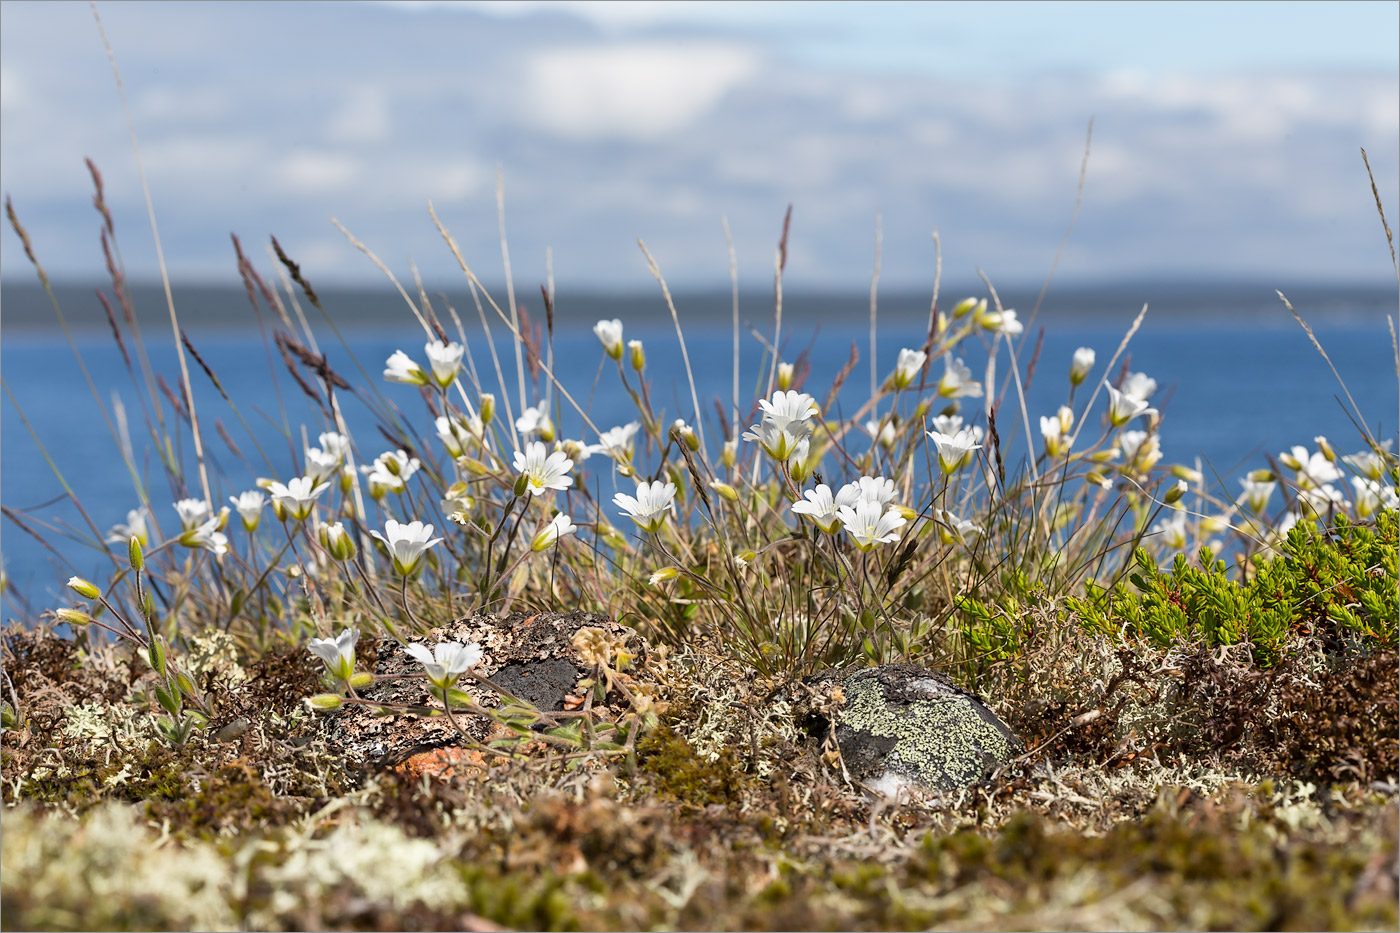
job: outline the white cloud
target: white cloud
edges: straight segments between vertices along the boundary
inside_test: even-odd
[[[326,124],[326,137],[329,141],[339,143],[382,143],[390,137],[392,130],[391,110],[388,90],[381,85],[365,83],[350,88],[341,107]]]
[[[526,122],[562,136],[581,139],[616,137],[634,140],[652,140],[682,130],[713,107],[723,95],[751,76],[759,64],[754,52],[737,46],[660,42],[639,42],[603,46],[554,49],[537,53],[527,61],[521,112]]]
[[[323,194],[347,191],[360,174],[360,164],[354,157],[339,153],[320,151],[302,150],[293,152],[275,163],[271,170],[273,184],[282,191],[300,194]]]

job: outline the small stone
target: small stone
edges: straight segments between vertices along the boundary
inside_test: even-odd
[[[220,742],[232,742],[241,737],[250,728],[250,722],[247,718],[239,717],[224,726],[215,733],[214,738]]]
[[[830,672],[808,680],[807,687],[821,697],[829,698],[838,686],[844,700],[833,714],[812,711],[804,725],[824,744],[831,734],[830,723],[835,720],[834,737],[850,777],[876,793],[894,797],[907,785],[942,791],[955,791],[981,781],[1014,758],[1023,745],[1006,725],[982,701],[941,674],[910,664],[895,664],[878,667]]]

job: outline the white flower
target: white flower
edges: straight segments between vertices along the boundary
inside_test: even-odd
[[[599,339],[608,355],[614,359],[620,360],[623,352],[622,332],[623,328],[620,319],[599,320],[592,329]]]
[[[893,445],[896,439],[895,425],[892,418],[877,418],[869,420],[864,424],[865,429],[876,443],[888,449]]]
[[[403,350],[397,350],[386,361],[386,367],[383,373],[384,378],[389,381],[421,386],[427,385],[429,379],[428,375],[416,361],[412,360]]]
[[[982,385],[972,379],[971,371],[960,358],[945,357],[945,372],[938,384],[938,395],[946,397],[980,397],[983,392]]]
[[[354,556],[356,549],[353,539],[344,527],[342,522],[338,521],[321,527],[319,536],[322,544],[333,559],[342,561]]]
[[[776,423],[780,429],[786,429],[789,423],[800,422],[806,423],[819,412],[819,407],[812,396],[792,390],[775,392],[770,399],[760,399],[759,404],[766,418]]]
[[[321,448],[325,453],[333,455],[343,459],[350,451],[350,441],[346,435],[335,432],[324,432],[319,435],[318,440]]]
[[[550,519],[548,524],[535,537],[529,544],[530,551],[543,551],[554,546],[559,539],[578,531],[578,526],[563,512]]]
[[[535,552],[543,551],[552,546],[562,537],[576,533],[577,527],[568,516],[561,513],[554,516],[549,524],[535,536],[531,543],[531,550]]]
[[[457,419],[446,416],[438,416],[434,423],[437,436],[450,456],[454,458],[462,456],[465,451],[467,443],[473,439],[467,426]]]
[[[1280,453],[1279,460],[1296,472],[1296,485],[1301,489],[1308,489],[1327,484],[1341,478],[1341,471],[1321,451],[1310,454],[1305,446],[1297,445],[1291,448],[1291,453]]]
[[[900,350],[895,370],[891,378],[891,382],[896,389],[903,389],[908,387],[919,374],[927,359],[927,354],[920,350],[904,348]]]
[[[966,543],[971,536],[982,533],[982,528],[970,520],[966,519],[960,519],[951,512],[946,510],[936,510],[933,515],[938,524],[938,533],[941,541],[946,545],[956,543]]]
[[[1024,325],[1018,320],[1016,310],[1008,309],[1001,312],[994,312],[986,314],[981,317],[981,326],[987,330],[1004,333],[1012,337],[1020,335],[1024,330]]]
[[[148,513],[147,506],[142,506],[137,509],[128,511],[125,524],[117,524],[112,527],[105,539],[106,543],[129,544],[130,539],[135,537],[144,545],[149,544],[149,534],[146,521]]]
[[[1125,460],[1124,471],[1145,473],[1160,460],[1162,454],[1158,437],[1154,434],[1150,435],[1143,431],[1124,431],[1118,440]]]
[[[803,491],[804,499],[792,504],[791,509],[795,514],[804,515],[822,531],[828,534],[835,534],[840,527],[838,512],[839,504],[827,484],[818,484],[815,488]]]
[[[313,447],[307,449],[305,453],[305,475],[319,481],[326,479],[336,472],[341,465],[342,457],[340,453]]]
[[[1363,477],[1352,477],[1351,481],[1355,491],[1355,506],[1357,514],[1360,518],[1368,518],[1379,509],[1395,510],[1400,507],[1400,497],[1394,487],[1376,480]]]
[[[433,526],[416,520],[404,525],[390,518],[385,524],[385,534],[371,530],[371,535],[386,544],[393,561],[395,571],[405,577],[412,576],[418,569],[422,558],[427,549],[441,542],[443,538],[432,538]]]
[[[1355,454],[1342,456],[1342,460],[1353,467],[1363,476],[1372,480],[1380,480],[1383,476],[1386,464],[1383,454],[1388,455],[1393,442],[1388,439],[1380,444],[1381,452],[1366,450]]]
[[[600,434],[598,445],[589,446],[588,453],[602,453],[619,463],[624,464],[631,460],[633,439],[640,427],[640,422],[633,421],[625,425],[612,428]]]
[[[183,532],[179,539],[181,545],[191,548],[200,548],[211,551],[215,556],[221,556],[228,552],[228,538],[218,530],[224,515],[212,517],[201,525]]]
[[[1151,533],[1162,535],[1162,541],[1167,550],[1180,552],[1186,549],[1188,542],[1187,515],[1183,512],[1177,511],[1169,518],[1155,523],[1150,530]]]
[[[963,418],[957,414],[943,415],[934,416],[931,420],[934,430],[947,435],[954,435],[964,426]]]
[[[1328,483],[1316,488],[1300,488],[1297,493],[1298,507],[1305,517],[1314,518],[1321,517],[1333,511],[1345,508],[1348,504],[1341,490]]]
[[[629,515],[635,523],[645,531],[657,532],[664,523],[668,513],[674,512],[674,502],[676,487],[674,483],[649,482],[643,481],[637,485],[635,497],[621,493],[615,494],[613,502]]]
[[[836,499],[837,505],[850,505],[859,500],[873,501],[883,508],[889,505],[895,499],[896,491],[893,479],[882,477],[861,476],[856,482],[847,484],[837,493]]]
[[[774,392],[772,399],[760,399],[759,404],[764,414],[760,422],[742,435],[743,440],[758,442],[767,454],[775,460],[787,460],[793,457],[802,441],[808,438],[812,432],[811,418],[820,410],[811,395],[790,390]]]
[[[476,643],[439,642],[431,652],[424,644],[409,644],[405,650],[410,656],[424,666],[429,680],[436,686],[445,691],[453,686],[461,674],[480,663],[483,657],[482,648]]]
[[[869,551],[879,544],[897,541],[900,536],[898,529],[907,523],[900,511],[892,508],[885,512],[878,502],[863,499],[850,506],[839,506],[838,515],[845,529],[860,550]]]
[[[460,368],[465,349],[462,345],[454,341],[446,343],[434,341],[425,344],[425,351],[430,363],[433,378],[438,386],[445,389],[455,381]]]
[[[1246,503],[1250,509],[1256,512],[1263,512],[1266,508],[1271,497],[1277,485],[1277,481],[1256,481],[1246,476],[1241,482]]]
[[[1096,354],[1094,348],[1081,347],[1076,349],[1073,353],[1069,377],[1072,385],[1077,386],[1083,383],[1096,362]]]
[[[316,499],[329,487],[328,483],[318,483],[312,477],[298,477],[290,480],[286,485],[276,482],[269,483],[268,490],[272,495],[274,501],[284,507],[294,520],[305,520],[311,513]]]
[[[379,455],[371,465],[360,466],[361,472],[367,475],[372,498],[381,499],[387,492],[402,493],[406,488],[406,482],[420,467],[420,460],[409,457],[407,453],[401,449]]]
[[[307,646],[310,652],[325,663],[331,675],[341,681],[349,680],[354,671],[355,647],[358,637],[358,631],[347,627],[334,639],[312,638]]]
[[[245,530],[250,532],[255,531],[259,523],[261,511],[267,501],[261,490],[252,490],[242,493],[236,497],[229,498],[238,512]]]
[[[1155,413],[1155,409],[1150,408],[1146,400],[1124,393],[1105,382],[1104,385],[1109,394],[1108,416],[1111,426],[1120,427],[1139,415],[1149,415]]]
[[[514,467],[527,479],[526,488],[532,495],[538,494],[547,489],[565,489],[573,484],[573,478],[567,474],[574,464],[562,451],[555,451],[547,454],[545,445],[541,442],[535,441],[526,445],[525,451],[516,451],[514,457]]]
[[[1070,447],[1070,434],[1073,424],[1073,413],[1071,409],[1062,405],[1055,416],[1051,417],[1044,416],[1040,417],[1040,426],[1047,455],[1052,458],[1056,458],[1068,452]]]
[[[1157,389],[1157,382],[1145,374],[1129,372],[1123,380],[1119,390],[1125,395],[1146,402]]]
[[[965,427],[952,436],[935,431],[926,432],[937,448],[940,467],[945,474],[952,474],[962,466],[965,456],[972,450],[980,448],[971,429]]]
[[[180,518],[183,531],[189,531],[205,523],[212,514],[212,507],[206,500],[187,498],[175,502],[174,506]]]
[[[525,408],[515,422],[516,430],[525,435],[538,435],[542,441],[553,441],[555,434],[555,430],[548,413],[547,407],[543,405]]]

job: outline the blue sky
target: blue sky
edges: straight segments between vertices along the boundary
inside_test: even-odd
[[[380,274],[329,223],[337,217],[406,279],[415,265],[431,281],[459,277],[425,210],[431,199],[483,280],[500,279],[494,191],[498,165],[505,180],[512,262],[521,284],[542,279],[548,249],[561,288],[651,288],[635,239],[644,238],[674,285],[726,287],[729,267],[721,218],[729,220],[745,286],[766,287],[784,207],[795,205],[789,278],[793,287],[863,289],[869,282],[877,211],[883,224],[883,283],[922,290],[933,280],[932,230],[940,231],[946,278],[968,283],[980,268],[998,283],[1038,282],[1051,264],[1072,210],[1087,124],[1096,121],[1082,211],[1059,273],[1066,282],[1135,278],[1394,281],[1358,149],[1367,148],[1394,226],[1400,141],[1400,4],[1390,3],[391,3],[99,3],[126,84],[169,262],[176,276],[236,282],[227,235],[236,231],[258,258],[273,233],[319,282],[377,282]],[[53,276],[95,278],[102,274],[84,155],[102,167],[130,274],[149,278],[156,269],[133,156],[110,71],[87,3],[7,1],[0,5],[0,178]],[[8,230],[0,242],[0,275],[26,276],[24,257]]]

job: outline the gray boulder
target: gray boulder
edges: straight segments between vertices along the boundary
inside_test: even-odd
[[[959,790],[983,780],[1022,751],[1022,743],[988,706],[941,674],[910,664],[893,665],[828,672],[806,681],[805,727],[830,752],[833,740],[849,777],[875,792],[891,796],[910,786],[947,792]]]

